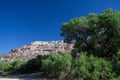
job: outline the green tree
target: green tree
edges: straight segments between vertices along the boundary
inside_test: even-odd
[[[74,51],[73,49],[74,55],[75,56],[77,55],[74,53],[83,52],[87,52],[96,56],[103,57],[110,57],[116,54],[118,50],[120,47],[120,16],[120,12],[110,9],[106,9],[108,10],[104,10],[101,14],[96,14],[92,13],[85,17],[76,18],[69,21],[63,24],[61,30],[61,36],[63,36],[65,42],[70,43],[74,41],[75,42]]]

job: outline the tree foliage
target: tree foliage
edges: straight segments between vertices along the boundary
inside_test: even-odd
[[[116,53],[120,47],[120,16],[120,12],[110,9],[106,9],[108,10],[104,10],[101,14],[96,14],[92,13],[85,17],[76,18],[69,21],[63,24],[61,30],[62,31],[61,36],[63,36],[65,42],[70,43],[73,41],[75,41],[75,49],[73,50],[75,53],[80,52],[86,52],[94,54],[95,56],[104,57],[110,57],[116,54]]]

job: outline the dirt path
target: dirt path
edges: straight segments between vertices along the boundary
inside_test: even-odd
[[[10,75],[0,75],[0,80],[49,80],[51,79],[46,79],[43,77],[36,74],[14,74]]]

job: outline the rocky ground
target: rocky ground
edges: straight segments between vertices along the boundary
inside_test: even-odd
[[[60,41],[48,41],[50,42],[46,41],[36,41],[31,43],[27,45],[22,46],[22,47],[11,49],[12,50],[8,53],[4,55],[3,55],[0,57],[0,61],[5,61],[3,62],[12,61],[18,59],[27,60],[35,57],[39,55],[47,55],[51,54],[56,55],[59,53],[57,52],[70,52],[73,48],[73,44],[69,44],[62,42],[64,41],[58,40]]]

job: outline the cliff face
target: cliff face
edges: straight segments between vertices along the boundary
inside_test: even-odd
[[[37,41],[33,42],[27,45],[17,48],[11,49],[11,51],[7,54],[3,55],[0,57],[0,61],[12,61],[18,59],[27,60],[35,57],[39,55],[48,55],[52,54],[55,55],[59,53],[57,52],[70,52],[73,48],[73,44],[67,44],[62,41],[53,41],[49,42],[41,41]]]

